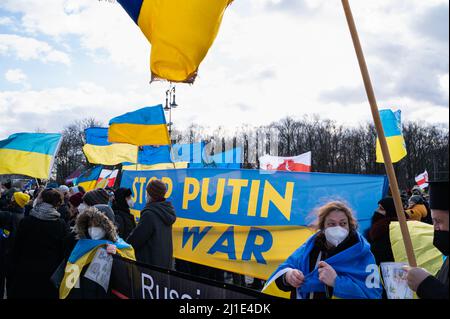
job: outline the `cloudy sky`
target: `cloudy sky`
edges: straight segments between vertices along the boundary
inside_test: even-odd
[[[194,123],[213,128],[221,125],[231,130],[243,124],[263,125],[287,116],[299,117],[316,114],[350,126],[372,119],[340,0],[235,0],[226,13],[217,39],[201,66],[195,85],[177,85],[177,102],[181,107],[174,112],[174,122],[180,129]],[[93,116],[106,124],[110,118],[142,107],[163,103],[168,83],[150,83],[149,60],[150,46],[140,31],[117,2],[93,0],[0,0],[0,140],[15,132],[40,130],[55,133],[75,120]],[[380,108],[402,109],[404,119],[449,126],[449,0],[353,0],[351,2],[375,88]]]

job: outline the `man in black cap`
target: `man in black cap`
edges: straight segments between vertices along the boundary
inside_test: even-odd
[[[409,287],[414,291],[416,291],[419,298],[424,299],[449,299],[449,262],[448,258],[449,252],[449,203],[448,198],[449,184],[448,180],[443,182],[431,182],[429,191],[430,197],[430,201],[431,213],[435,230],[433,243],[436,248],[439,249],[446,258],[444,263],[440,270],[435,277],[430,274],[423,268],[407,268],[408,272],[407,277]]]

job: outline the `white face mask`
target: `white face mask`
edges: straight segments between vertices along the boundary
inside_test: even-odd
[[[130,208],[132,208],[133,207],[135,202],[134,203],[133,198],[132,200],[131,198],[127,200],[127,203]]]
[[[104,238],[106,233],[104,229],[99,227],[89,227],[88,230],[89,236],[94,240],[99,240]]]
[[[330,227],[325,229],[325,236],[327,241],[332,245],[336,247],[346,239],[349,233],[350,232],[346,229],[342,227],[338,226],[334,227]]]
[[[77,209],[79,213],[83,213],[89,206],[84,203],[81,203],[77,208]]]

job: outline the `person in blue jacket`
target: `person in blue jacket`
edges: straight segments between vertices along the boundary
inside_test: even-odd
[[[382,289],[378,269],[369,244],[364,237],[357,232],[357,223],[350,208],[341,202],[331,202],[318,209],[317,233],[312,236],[283,263],[277,269],[268,280],[265,287],[269,286],[274,281],[280,290],[291,292],[291,299],[331,299],[335,298],[348,299],[380,299],[382,295]]]

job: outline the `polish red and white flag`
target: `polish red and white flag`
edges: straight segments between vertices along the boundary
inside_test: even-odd
[[[311,152],[307,152],[298,156],[292,157],[281,157],[266,155],[259,158],[260,163],[260,167],[262,170],[277,171],[282,171],[305,172],[311,172]]]
[[[415,180],[418,186],[422,189],[424,189],[428,187],[429,186],[428,181],[429,183],[428,174],[426,170],[425,172],[421,174],[416,177],[415,176]]]

